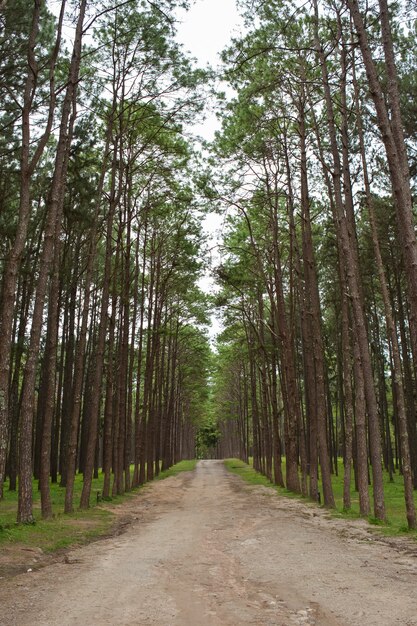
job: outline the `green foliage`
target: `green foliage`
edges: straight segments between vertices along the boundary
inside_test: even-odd
[[[205,420],[199,427],[196,439],[196,450],[198,458],[209,458],[213,454],[214,450],[218,443],[221,436],[221,433],[216,422],[209,420]]]

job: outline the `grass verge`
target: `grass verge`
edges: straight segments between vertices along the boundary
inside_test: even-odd
[[[387,519],[384,524],[372,517],[368,518],[369,523],[373,525],[383,534],[392,536],[406,534],[417,541],[417,531],[409,531],[406,523],[404,497],[404,488],[401,476],[397,472],[394,476],[394,482],[390,482],[388,474],[384,474],[384,487]],[[266,477],[255,471],[251,463],[249,465],[238,459],[228,459],[224,462],[228,470],[242,477],[246,482],[256,485],[264,485],[287,497],[297,498],[318,506],[309,499],[272,484]],[[328,512],[337,517],[349,519],[360,519],[358,493],[354,491],[354,484],[353,475],[351,483],[352,487],[351,492],[352,508],[348,511],[343,511],[343,469],[338,476],[332,476],[332,482],[336,505],[336,509]],[[372,490],[370,486],[370,498],[372,507]],[[415,500],[417,509],[417,493],[415,493]],[[282,469],[285,473],[285,464]]]
[[[186,471],[192,471],[196,468],[197,460],[184,460],[175,465],[168,469],[160,473],[156,479],[159,480],[178,475],[180,473]]]
[[[84,511],[76,510],[71,514],[63,514],[64,507],[65,489],[57,484],[51,484],[51,495],[53,506],[53,518],[49,520],[42,520],[40,508],[40,494],[37,488],[37,481],[33,482],[34,503],[33,508],[35,524],[24,525],[16,523],[17,503],[17,492],[9,491],[6,483],[4,494],[4,498],[0,503],[0,546],[14,544],[26,547],[36,547],[47,553],[71,546],[84,544],[108,533],[115,519],[115,515],[111,510],[112,506],[119,504],[138,493],[141,488],[137,488],[121,496],[117,496],[104,503],[97,503],[97,492],[102,491],[103,477],[101,474],[98,479],[93,480],[90,509]],[[175,476],[184,471],[193,471],[197,461],[183,461],[161,473],[156,479],[161,480],[170,476]],[[79,501],[83,484],[82,475],[77,475],[74,487],[74,504]]]

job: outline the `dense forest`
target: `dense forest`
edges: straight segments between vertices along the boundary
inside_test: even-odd
[[[175,462],[214,447],[219,457],[253,458],[254,467],[277,484],[334,507],[331,475],[344,470],[344,509],[351,509],[352,482],[359,495],[360,514],[385,519],[383,474],[402,474],[408,526],[417,527],[413,493],[417,486],[417,250],[415,227],[417,84],[416,10],[411,1],[312,0],[302,5],[285,0],[238,2],[246,23],[243,35],[232,40],[222,56],[221,76],[200,68],[185,54],[175,35],[177,11],[187,3],[170,0],[30,0],[0,1],[0,128],[0,492],[19,489],[18,522],[33,522],[33,479],[38,480],[43,518],[51,517],[50,482],[58,482],[65,491],[65,513],[89,506],[93,474],[104,473],[103,497],[120,494],[144,483]],[[213,98],[222,125],[213,142],[202,147],[190,129]],[[202,223],[207,212],[221,213],[224,226],[217,259],[208,269],[209,242]],[[223,329],[212,348],[207,330],[213,313],[222,318]],[[218,285],[211,295],[201,291],[201,277],[210,270]],[[74,503],[74,480],[77,472],[84,474],[81,501]],[[213,93],[220,79],[229,95]]]

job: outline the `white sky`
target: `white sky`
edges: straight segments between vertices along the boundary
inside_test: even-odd
[[[230,42],[232,37],[238,34],[243,26],[243,21],[237,10],[235,0],[196,0],[188,12],[181,12],[179,17],[180,23],[177,28],[177,38],[191,54],[197,61],[198,65],[204,67],[208,64],[216,68],[220,63],[220,53]],[[210,234],[210,247],[213,248],[220,239],[220,233],[223,219],[221,215],[215,214],[209,214],[205,219],[203,225],[204,231]],[[215,132],[219,127],[219,123],[214,113],[208,113],[203,123],[197,125],[193,130],[207,140],[212,140]],[[205,291],[210,291],[213,287],[213,282],[209,275],[200,280],[200,287]],[[212,316],[212,326],[210,334],[213,338],[221,329],[220,321]],[[214,249],[212,256],[215,263],[218,258]]]
[[[208,63],[215,65],[219,63],[219,53],[228,43],[233,34],[243,22],[237,10],[235,0],[196,0],[188,12],[182,12],[179,18],[182,22],[178,27],[178,38],[198,61],[202,65]]]
[[[190,10],[180,12],[178,16],[179,22],[177,26],[177,39],[196,60],[198,65],[202,67],[209,65],[214,68],[218,67],[221,63],[220,56],[221,51],[230,43],[232,36],[237,34],[243,25],[243,21],[237,9],[235,0],[194,0]],[[214,114],[209,114],[203,124],[197,124],[194,131],[208,141],[213,139],[215,130],[219,129],[219,124]]]

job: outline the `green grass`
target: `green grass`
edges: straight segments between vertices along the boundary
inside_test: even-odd
[[[390,482],[388,473],[384,472],[384,489],[386,509],[386,522],[385,524],[371,516],[367,519],[370,523],[378,527],[380,531],[387,535],[403,534],[407,533],[417,540],[417,531],[408,531],[405,508],[404,490],[403,477],[397,471],[393,476],[393,481]],[[340,460],[339,469],[339,476],[333,476],[332,481],[337,510],[336,515],[341,516],[359,517],[359,498],[358,494],[354,489],[354,479],[352,474],[351,487],[351,510],[347,512],[343,512],[343,465]],[[371,486],[369,490],[370,496],[371,510],[373,507],[373,492]],[[417,510],[417,493],[415,490],[414,495],[414,500]]]
[[[90,508],[85,511],[76,510],[71,514],[64,514],[65,489],[57,484],[51,484],[51,497],[53,505],[53,518],[49,520],[42,520],[40,506],[40,494],[37,488],[37,481],[33,481],[33,511],[36,523],[24,525],[16,523],[17,505],[17,492],[9,491],[6,482],[4,493],[4,498],[0,503],[0,545],[11,544],[19,544],[30,547],[39,547],[45,552],[51,552],[74,545],[84,544],[109,532],[116,516],[111,510],[112,506],[119,504],[138,493],[140,488],[135,489],[121,496],[117,496],[105,502],[97,503],[97,492],[102,490],[104,476],[100,474],[99,478],[93,480],[90,504]],[[158,475],[158,480],[177,475],[182,472],[193,470],[197,461],[183,461]],[[74,486],[74,509],[78,506],[83,483],[82,475],[77,475]]]
[[[394,481],[390,483],[388,474],[384,474],[384,483],[386,510],[386,523],[383,523],[371,516],[368,520],[370,524],[377,526],[379,531],[387,535],[407,534],[417,540],[417,531],[408,531],[405,511],[403,479],[397,472],[394,476]],[[275,486],[265,477],[254,470],[252,464],[247,464],[237,459],[227,459],[224,464],[230,471],[240,476],[247,482],[254,485],[262,485],[270,487],[280,494],[305,500],[311,502],[310,500],[280,487]],[[332,515],[342,518],[359,518],[359,502],[358,493],[354,491],[354,480],[352,475],[351,488],[351,508],[348,512],[343,510],[343,467],[341,461],[339,467],[339,475],[331,477],[336,504],[336,510],[331,511]],[[370,497],[372,509],[372,488],[370,488]],[[415,500],[417,509],[417,492],[415,492]],[[282,467],[285,474],[285,460]]]
[[[180,473],[188,471],[192,471],[196,468],[197,460],[184,460],[175,465],[168,469],[160,473],[156,479],[159,480],[178,475]]]

